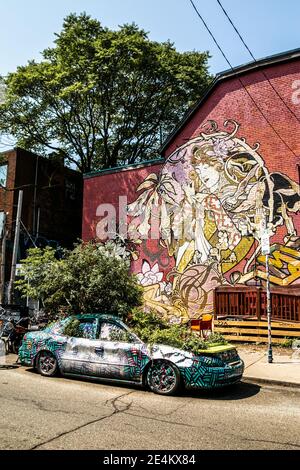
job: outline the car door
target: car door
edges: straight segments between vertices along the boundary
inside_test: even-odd
[[[93,361],[92,374],[103,378],[139,381],[142,369],[146,356],[144,351],[145,347],[143,343],[124,326],[117,322],[109,320],[102,320],[100,324],[98,339],[93,342],[93,351],[91,351],[91,356]]]
[[[99,322],[97,318],[93,317],[89,318],[80,319],[79,332],[78,337],[68,336],[66,347],[60,358],[60,369],[62,373],[68,374],[89,375],[93,375],[93,355],[91,352],[93,351],[97,333],[99,330]]]

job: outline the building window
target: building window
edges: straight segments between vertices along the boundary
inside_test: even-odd
[[[4,165],[0,165],[0,186],[5,187],[6,187],[7,181],[7,177],[8,165],[6,164],[2,164]]]

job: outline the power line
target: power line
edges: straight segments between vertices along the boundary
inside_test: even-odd
[[[196,13],[201,20],[207,30],[218,48],[221,53],[231,69],[233,69],[233,67],[225,54],[215,38],[213,34],[209,28],[205,21],[199,12],[194,3],[193,0],[189,0],[193,7]]]
[[[23,220],[20,220],[21,224],[27,235],[33,244],[36,249],[37,247],[37,246],[35,242],[31,236],[29,232],[26,227],[22,221]]]
[[[242,81],[240,77],[235,77],[239,82],[253,103],[257,109],[274,132],[281,141],[290,151],[297,159],[298,157],[290,146],[274,127],[259,105],[257,103]],[[235,72],[232,65],[219,44],[211,31],[192,0],[189,0],[197,15],[200,19],[209,33],[215,43],[225,59],[229,66],[232,71]]]
[[[242,42],[252,58],[256,63],[256,60],[254,56],[249,48],[241,35],[238,30],[229,16],[229,15],[225,9],[222,4],[219,0],[217,0],[217,2],[221,8],[228,20],[231,24],[234,29]]]
[[[235,31],[243,44],[248,52],[255,63],[257,63],[257,60],[248,46],[246,42],[241,35],[239,31],[231,19],[229,15],[223,6],[220,0],[216,0],[225,15]],[[300,120],[293,110],[292,110],[286,102],[279,93],[270,80],[264,71],[263,69],[261,72],[270,85],[273,90],[285,106],[296,119],[299,123],[300,121]]]

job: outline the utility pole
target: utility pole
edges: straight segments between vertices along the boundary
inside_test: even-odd
[[[1,256],[1,274],[0,295],[0,304],[4,304],[5,280],[5,266],[6,246],[7,230],[6,225],[6,221],[7,215],[4,211],[3,216],[3,224],[2,235]]]
[[[22,208],[23,196],[23,190],[19,190],[18,201],[17,214],[15,232],[13,251],[11,269],[10,279],[8,289],[8,304],[12,304],[13,294],[14,284],[16,271],[17,257],[19,244],[20,228]]]
[[[271,326],[271,305],[270,286],[269,265],[269,255],[267,252],[266,257],[266,278],[267,276],[266,284],[267,304],[267,310],[268,330],[268,363],[272,363],[273,361],[272,345]]]
[[[268,334],[268,363],[272,363],[273,361],[272,345],[271,326],[271,304],[270,283],[269,266],[270,244],[270,239],[267,227],[266,219],[264,219],[262,227],[261,238],[261,249],[262,253],[266,258],[266,286],[267,308]]]

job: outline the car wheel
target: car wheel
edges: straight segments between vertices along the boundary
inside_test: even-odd
[[[175,393],[178,389],[180,385],[180,374],[178,369],[175,365],[168,362],[161,360],[153,361],[150,366],[147,372],[146,381],[151,391],[158,394],[166,395],[170,395]]]
[[[43,351],[38,355],[37,362],[37,369],[40,374],[44,376],[48,376],[48,377],[56,375],[58,370],[58,365],[56,357],[51,353],[47,351]]]

